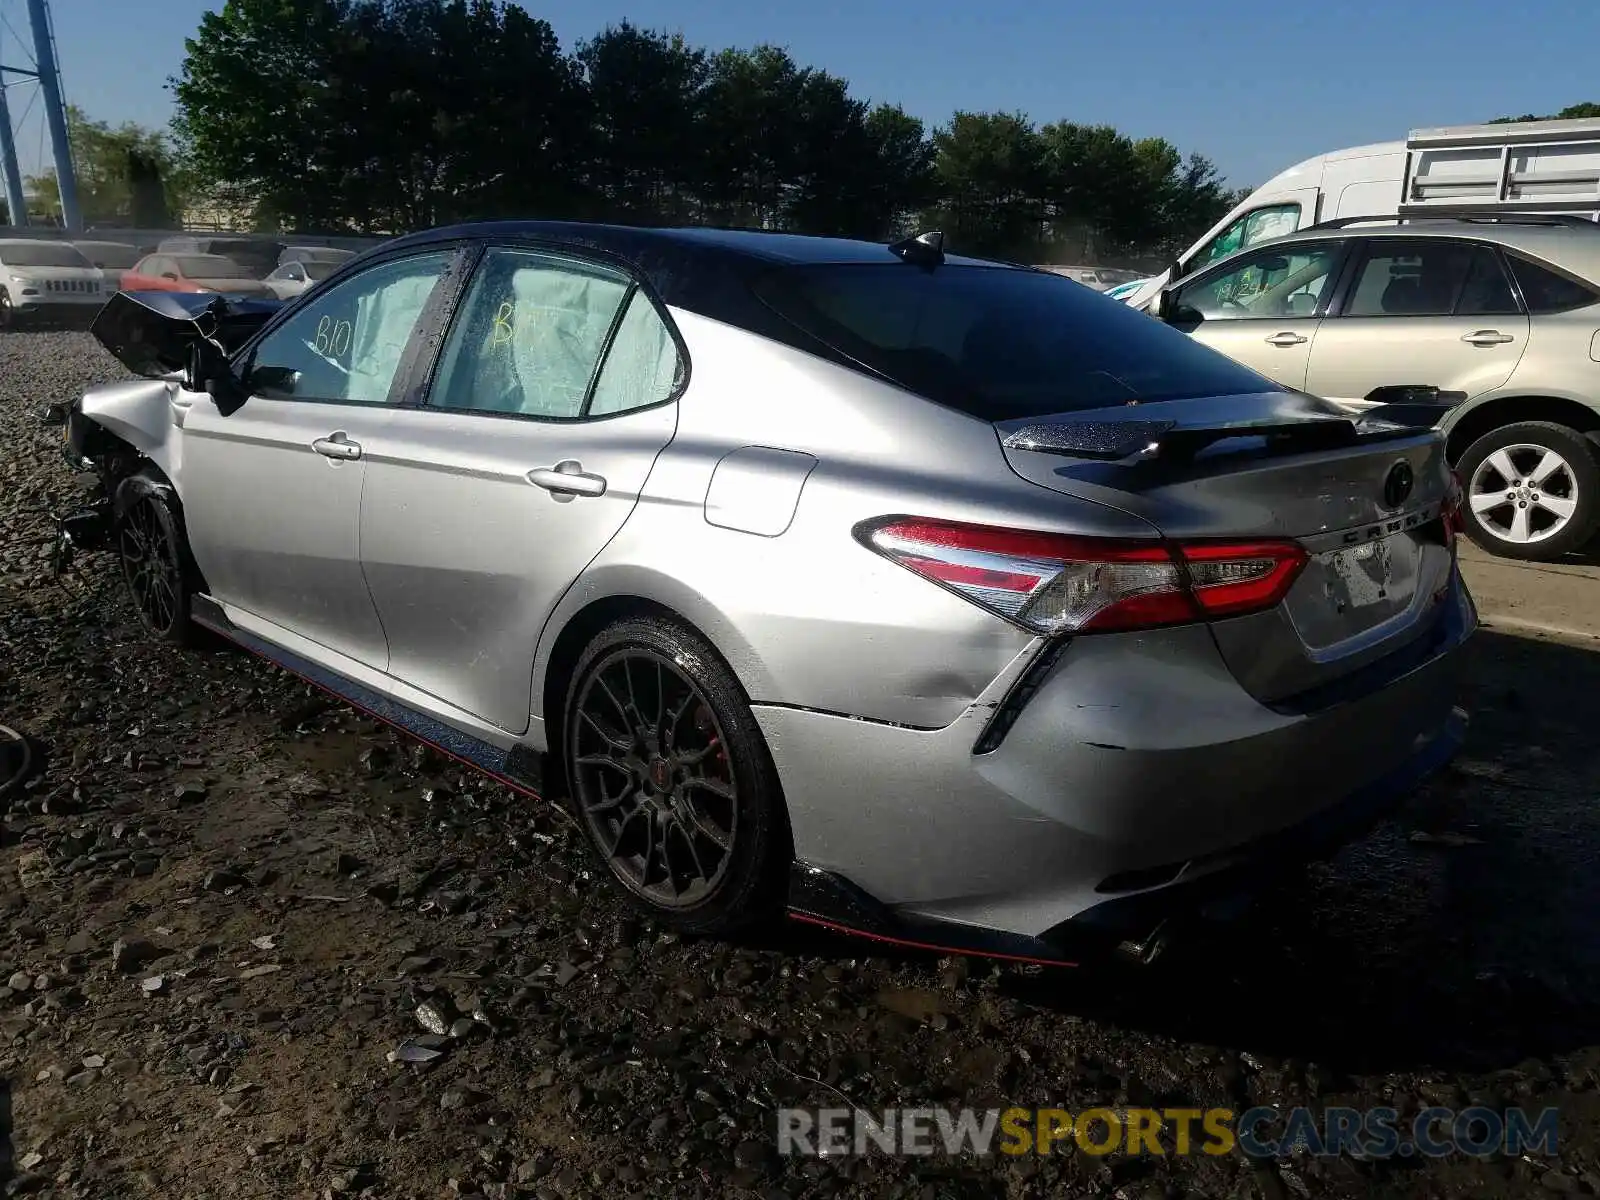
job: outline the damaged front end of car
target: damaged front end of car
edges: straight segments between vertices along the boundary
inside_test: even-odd
[[[61,453],[74,471],[94,474],[95,482],[77,508],[55,516],[56,536],[51,568],[58,578],[69,570],[78,553],[106,548],[114,537],[124,498],[141,489],[130,485],[141,479],[170,490],[175,468],[174,433],[180,428],[185,407],[178,397],[188,386],[197,359],[213,365],[225,361],[283,306],[281,301],[169,292],[123,293],[112,296],[95,318],[90,331],[126,368],[142,378],[97,385],[74,401],[50,403],[38,412],[42,425],[61,428]]]

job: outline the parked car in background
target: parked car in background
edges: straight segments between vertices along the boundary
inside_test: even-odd
[[[1461,400],[1442,412],[1448,455],[1466,484],[1466,529],[1476,542],[1495,553],[1527,559],[1552,559],[1586,544],[1600,527],[1600,471],[1595,452],[1600,430],[1600,225],[1574,218],[1528,216],[1485,220],[1337,221],[1253,247],[1179,281],[1162,294],[1160,312],[1170,324],[1283,384],[1359,410],[1379,388],[1434,387]]]
[[[185,235],[163,239],[155,249],[161,254],[208,255],[221,255],[248,268],[250,278],[260,280],[277,266],[284,247],[284,243],[272,239],[234,236],[207,236]]]
[[[280,252],[278,263],[280,267],[293,262],[308,263],[315,262],[339,264],[355,256],[356,251],[331,246],[289,245]]]
[[[27,319],[59,319],[75,315],[87,317],[92,315],[115,288],[106,282],[101,271],[72,244],[64,241],[37,239],[0,239],[0,329],[10,328]]]
[[[95,266],[112,273],[113,282],[120,278],[120,273],[132,267],[142,255],[138,247],[127,243],[108,241],[75,240],[71,244],[78,248]]]
[[[271,296],[275,293],[270,286],[254,276],[250,268],[226,257],[206,254],[177,254],[162,252],[143,258],[121,277],[121,291],[218,292],[246,296]]]
[[[292,260],[281,265],[268,275],[264,281],[279,299],[290,299],[296,297],[316,283],[334,273],[339,268],[340,262],[314,259],[306,261]]]
[[[1094,290],[1104,292],[1114,287],[1141,278],[1138,272],[1123,269],[1100,267],[1063,266],[1046,266],[1045,270],[1065,276]]]
[[[1175,271],[1164,272],[1123,298],[1136,307],[1149,308],[1162,286],[1254,244],[1322,222],[1356,216],[1398,216],[1469,207],[1482,214],[1568,213],[1600,217],[1600,119],[1572,119],[1415,129],[1405,140],[1353,147],[1319,155],[1292,166],[1252,192],[1179,258]]]
[[[1282,387],[1146,316],[1045,272],[947,256],[936,233],[893,245],[703,228],[662,230],[532,221],[459,226],[396,239],[280,309],[175,295],[114,296],[96,335],[146,380],[101,385],[74,403],[65,432],[70,460],[99,470],[130,596],[150,635],[181,641],[200,622],[523,789],[570,796],[580,826],[618,889],[663,923],[726,932],[782,911],[884,937],[1056,960],[1122,928],[1140,935],[1253,863],[1277,865],[1346,837],[1448,760],[1461,740],[1455,677],[1476,615],[1455,563],[1455,494],[1437,431],[1369,421]]]

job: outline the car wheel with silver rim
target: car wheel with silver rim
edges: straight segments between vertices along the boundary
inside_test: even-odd
[[[1465,488],[1466,530],[1475,543],[1498,555],[1533,560],[1550,560],[1582,547],[1595,534],[1600,474],[1591,445],[1582,435],[1565,426],[1548,422],[1524,422],[1491,431],[1470,445],[1457,466]]]
[[[601,632],[586,649],[573,673],[565,707],[563,748],[572,803],[590,843],[636,905],[654,917],[687,932],[722,933],[760,921],[779,910],[791,855],[788,823],[775,768],[743,692],[734,676],[701,637],[676,621],[653,617],[621,621]]]
[[[0,287],[0,330],[9,330],[14,328],[16,324],[16,314],[14,304],[6,289]]]

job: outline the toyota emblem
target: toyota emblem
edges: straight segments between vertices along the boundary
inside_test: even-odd
[[[1392,466],[1385,479],[1383,487],[1383,502],[1387,509],[1399,509],[1411,495],[1414,485],[1414,472],[1409,462],[1402,460]]]

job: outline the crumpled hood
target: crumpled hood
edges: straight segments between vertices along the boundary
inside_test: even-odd
[[[235,299],[213,294],[155,291],[151,292],[119,292],[108,300],[91,324],[91,332],[125,367],[137,374],[153,379],[184,368],[188,345],[199,336],[213,336],[230,354],[283,305],[274,297]]]

